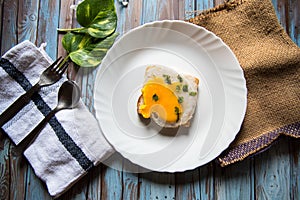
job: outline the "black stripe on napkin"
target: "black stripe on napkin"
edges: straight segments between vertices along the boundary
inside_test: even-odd
[[[60,123],[54,115],[49,122],[50,125],[63,145],[69,152],[77,161],[83,169],[87,171],[88,170],[93,167],[93,163],[76,144],[72,139],[66,132]],[[12,78],[26,91],[28,91],[32,86],[28,79],[16,68],[15,68],[13,64],[8,61],[7,59],[1,58],[0,63],[0,65],[7,73]],[[32,96],[32,100],[43,115],[46,116],[51,110],[51,109],[37,92]]]

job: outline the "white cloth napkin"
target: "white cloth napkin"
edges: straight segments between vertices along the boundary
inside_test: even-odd
[[[46,184],[50,195],[57,197],[64,192],[70,187],[92,167],[109,157],[114,151],[104,137],[95,118],[94,118],[81,101],[75,109],[69,110],[63,110],[57,113],[50,121],[42,131],[34,143],[25,150],[24,154],[27,159],[33,168],[37,176],[41,178]],[[52,61],[42,48],[38,48],[29,41],[25,41],[10,49],[6,54],[2,56],[0,66],[0,114],[16,99],[38,81],[40,75],[44,69],[50,65]],[[38,95],[34,96],[29,104],[24,107],[21,111],[2,127],[16,145],[41,121],[48,112],[56,106],[58,89],[63,82],[67,80],[64,76],[59,82],[51,86],[43,88]]]

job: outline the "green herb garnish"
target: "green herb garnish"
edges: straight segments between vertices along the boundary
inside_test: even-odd
[[[152,97],[152,99],[156,102],[157,102],[159,98],[158,98],[157,94],[154,94]]]
[[[185,92],[188,92],[188,85],[183,85],[182,89],[184,93]]]
[[[179,92],[181,89],[181,85],[176,85],[176,92]]]
[[[181,84],[183,81],[182,77],[179,75],[177,75],[177,79],[178,79]]]
[[[189,95],[192,96],[196,96],[197,92],[190,92]]]
[[[165,75],[164,73],[163,78],[164,76],[165,81],[167,84],[171,84],[171,80],[169,75]]]
[[[117,16],[114,4],[114,0],[85,0],[78,4],[76,11],[76,18],[78,22],[82,27],[78,28],[68,29],[57,29],[61,32],[66,32],[62,40],[62,44],[68,53],[68,56],[73,62],[82,67],[94,67],[99,65],[106,54],[107,50],[111,47],[114,42],[117,35],[115,32],[117,23]]]
[[[184,97],[179,97],[178,100],[179,103],[183,103],[184,99]]]
[[[175,113],[177,116],[176,123],[178,121],[180,116],[180,112],[178,107],[175,107]]]

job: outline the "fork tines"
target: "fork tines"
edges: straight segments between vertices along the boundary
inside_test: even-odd
[[[61,75],[65,72],[68,67],[69,62],[69,58],[68,60],[63,59],[61,60],[62,57],[59,57],[58,59],[51,64],[52,70],[53,71],[57,72],[60,76]]]

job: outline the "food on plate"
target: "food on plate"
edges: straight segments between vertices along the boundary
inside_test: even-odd
[[[180,126],[189,127],[197,104],[199,79],[193,76],[185,74],[181,74],[170,68],[161,66],[147,66],[145,73],[145,78],[142,90],[141,91],[142,93],[139,98],[137,104],[137,112],[144,118],[148,119],[150,118],[156,122],[159,126],[167,128],[176,128]]]

